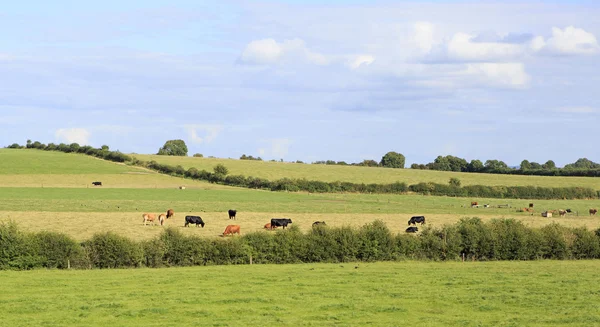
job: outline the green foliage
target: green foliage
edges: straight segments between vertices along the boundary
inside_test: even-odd
[[[193,157],[202,158],[204,157],[203,154],[199,153],[195,153],[193,156]]]
[[[460,187],[461,185],[461,183],[460,179],[459,179],[455,177],[451,177],[449,181],[449,185],[455,187]]]
[[[180,139],[175,139],[177,140],[170,140],[166,141],[164,145],[159,150],[157,154],[159,155],[180,156],[187,156],[188,152],[188,150],[187,146],[184,141]]]
[[[44,267],[51,268],[65,269],[71,266],[75,268],[81,267],[85,267],[85,260],[83,250],[78,242],[64,234],[60,233],[43,231],[34,236],[34,240],[38,243],[39,247],[38,253],[40,257],[45,258],[44,263]]]
[[[138,267],[142,264],[144,257],[142,246],[127,238],[111,232],[94,234],[91,240],[86,241],[83,245],[90,261],[93,266],[99,268],[123,268]]]
[[[222,164],[217,164],[213,169],[214,173],[218,175],[225,176],[229,173],[229,171],[227,167]]]
[[[15,269],[24,270],[43,266],[44,260],[37,253],[40,247],[33,240],[31,236],[21,232],[13,221],[6,223],[0,223],[0,269]]]
[[[404,168],[405,166],[405,156],[401,154],[396,152],[391,151],[387,153],[382,157],[380,164],[382,167],[397,168]]]

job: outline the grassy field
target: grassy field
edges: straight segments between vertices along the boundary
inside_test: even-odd
[[[186,169],[193,167],[211,171],[216,164],[224,164],[229,170],[229,174],[259,177],[274,180],[286,177],[291,178],[305,178],[309,180],[334,181],[340,181],[360,183],[389,183],[397,181],[413,184],[424,182],[447,183],[451,177],[455,177],[461,180],[462,185],[481,185],[530,186],[557,187],[588,187],[600,191],[600,178],[576,177],[563,177],[531,176],[447,172],[423,170],[346,166],[304,164],[211,158],[181,157],[136,154],[132,155],[140,160],[149,161],[153,160],[157,162],[174,166],[180,165]]]
[[[35,150],[0,149],[0,187],[75,188],[92,188],[92,181],[101,181],[104,188],[170,188],[177,189],[181,184],[189,188],[212,189],[222,189],[227,187],[199,181],[185,180],[157,173],[149,170],[106,161],[80,154],[68,154],[60,152]]]
[[[0,295],[0,326],[108,326],[363,326],[596,326],[600,324],[600,288],[597,284],[597,272],[600,267],[600,261],[570,261],[430,263],[408,261],[397,263],[266,265],[122,270],[0,272],[0,282],[3,286]]]
[[[259,230],[274,217],[290,217],[301,230],[307,231],[314,221],[325,221],[332,226],[360,226],[377,219],[384,221],[393,232],[403,232],[411,215],[426,215],[428,225],[435,226],[454,223],[463,217],[477,216],[485,220],[496,218],[517,218],[529,226],[538,227],[554,222],[574,227],[584,226],[595,229],[600,227],[600,217],[587,215],[587,209],[593,206],[600,207],[600,200],[534,200],[537,213],[533,216],[528,213],[517,212],[515,208],[528,206],[529,200],[474,199],[481,203],[500,204],[509,204],[512,208],[469,208],[470,199],[445,197],[406,195],[320,194],[272,192],[232,188],[223,190],[179,189],[39,188],[0,188],[0,198],[3,204],[0,214],[0,221],[15,221],[26,230],[38,231],[45,230],[64,232],[79,240],[87,239],[97,232],[109,230],[134,239],[147,239],[159,234],[162,228],[158,226],[143,226],[141,216],[143,212],[161,213],[172,207],[176,213],[174,218],[167,221],[167,225],[180,227],[185,233],[213,237],[217,237],[230,222],[226,210],[233,208],[239,212],[235,223],[241,225],[243,233]],[[206,223],[205,228],[183,228],[185,214],[201,215]],[[580,213],[562,217],[544,218],[539,214],[542,210],[568,208]]]

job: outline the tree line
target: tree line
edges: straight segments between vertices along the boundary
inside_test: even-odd
[[[477,185],[461,186],[458,178],[451,178],[448,184],[434,183],[419,183],[411,185],[399,181],[385,184],[371,183],[367,184],[337,181],[329,182],[313,180],[284,178],[272,181],[264,178],[239,175],[228,175],[228,170],[222,163],[215,166],[212,172],[191,167],[187,170],[181,166],[172,166],[154,161],[142,161],[117,151],[110,151],[108,146],[104,145],[100,148],[94,148],[90,146],[80,146],[76,142],[68,145],[63,143],[58,145],[51,143],[47,145],[37,142],[28,141],[25,147],[49,151],[60,151],[68,153],[81,153],[101,158],[109,161],[122,162],[151,169],[161,173],[179,177],[201,180],[224,185],[266,190],[295,192],[302,191],[314,193],[356,193],[403,194],[409,192],[426,195],[465,197],[538,199],[585,199],[600,198],[600,192],[590,188],[574,187],[564,187],[552,188],[528,186],[497,186]],[[8,148],[24,148],[17,144],[13,144]]]
[[[578,228],[566,227],[555,223],[539,228],[531,228],[514,219],[494,219],[486,223],[478,218],[463,218],[458,223],[436,227],[422,227],[417,235],[393,232],[381,221],[377,220],[357,228],[348,226],[341,227],[317,226],[303,234],[297,226],[273,232],[264,231],[248,233],[228,239],[211,239],[203,237],[185,235],[176,228],[168,227],[152,239],[141,241],[135,241],[111,232],[96,233],[89,239],[79,242],[62,233],[45,231],[34,233],[21,231],[14,222],[0,223],[0,269],[25,270],[39,268],[68,269],[87,269],[194,266],[237,264],[273,264],[322,262],[327,263],[412,260],[454,261],[465,260],[487,261],[492,260],[530,260],[547,259],[564,260],[600,258],[600,230],[592,231],[582,227]],[[405,227],[404,222],[399,222],[401,229]]]

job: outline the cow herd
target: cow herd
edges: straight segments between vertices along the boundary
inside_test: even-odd
[[[168,209],[166,213],[157,215],[150,213],[146,213],[142,214],[144,227],[149,223],[153,223],[158,222],[162,227],[166,220],[174,216],[174,212],[173,209]],[[264,225],[264,229],[271,230],[281,227],[284,229],[290,224],[292,224],[292,219],[288,218],[272,218],[269,223]],[[407,233],[414,233],[418,232],[417,223],[424,225],[425,223],[425,216],[414,216],[409,219],[408,224],[409,226],[406,230]],[[186,215],[185,220],[184,227],[188,227],[190,224],[204,228],[205,223],[200,216],[190,215]],[[240,225],[227,225],[225,230],[222,234],[223,236],[227,235],[240,234]],[[230,209],[228,211],[229,219],[235,220],[237,212],[236,210]],[[313,228],[320,226],[326,226],[326,221],[315,221],[312,225]]]

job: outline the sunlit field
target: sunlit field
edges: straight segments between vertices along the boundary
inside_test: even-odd
[[[389,183],[397,181],[413,184],[424,182],[447,183],[451,177],[459,178],[463,185],[485,185],[560,187],[588,187],[600,191],[600,178],[577,177],[531,176],[471,173],[448,172],[406,169],[328,165],[321,165],[229,159],[143,155],[136,154],[132,155],[140,160],[149,161],[153,160],[157,162],[174,166],[180,165],[186,169],[193,167],[210,171],[219,163],[224,164],[229,170],[229,174],[259,177],[274,180],[281,178],[305,178],[309,180],[317,180],[330,182],[335,181],[362,183]]]
[[[465,262],[409,262],[321,264],[220,266],[183,268],[74,271],[0,271],[0,282],[3,286],[0,295],[1,326],[63,325],[93,326],[325,326],[410,326],[594,326],[600,324],[600,288],[597,284],[597,272],[600,267],[600,261]]]

